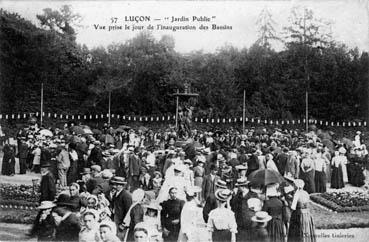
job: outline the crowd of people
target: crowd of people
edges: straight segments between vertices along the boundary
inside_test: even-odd
[[[19,157],[20,173],[24,174],[30,170],[41,174],[39,214],[30,233],[40,240],[71,241],[262,241],[316,241],[314,221],[308,209],[309,193],[321,193],[327,191],[327,184],[336,189],[342,188],[348,182],[360,185],[363,181],[368,151],[358,130],[353,142],[335,141],[329,134],[317,129],[307,133],[298,130],[260,129],[251,128],[242,133],[232,128],[225,131],[206,132],[193,129],[187,140],[179,140],[175,128],[155,132],[146,128],[132,129],[127,126],[115,128],[106,125],[100,130],[92,130],[86,126],[70,124],[52,131],[40,129],[35,124],[21,130],[18,135],[18,146],[5,145],[2,172],[5,176],[14,174],[15,157]],[[258,179],[261,172],[269,172],[276,180]]]

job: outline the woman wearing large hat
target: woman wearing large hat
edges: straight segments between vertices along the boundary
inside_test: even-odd
[[[232,192],[228,189],[218,190],[214,193],[217,200],[218,207],[213,210],[209,213],[209,218],[207,224],[208,231],[211,233],[212,241],[230,241],[235,242],[236,240],[237,226],[235,218],[234,212],[225,206],[231,197]]]
[[[39,242],[40,241],[52,241],[55,230],[56,225],[51,213],[52,209],[57,205],[51,201],[42,201],[39,207],[38,206],[39,212],[34,222],[33,227],[30,233],[30,236],[37,236]]]

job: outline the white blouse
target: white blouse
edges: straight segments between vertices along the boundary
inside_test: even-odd
[[[232,233],[237,233],[237,224],[235,218],[235,216],[233,211],[227,208],[216,208],[209,213],[209,217],[207,225],[208,230],[212,232],[215,230],[228,230]]]

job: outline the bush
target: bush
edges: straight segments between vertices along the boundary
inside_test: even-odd
[[[4,184],[0,184],[0,197],[4,200],[10,200],[14,201],[15,200],[27,202],[36,203],[40,200],[39,186],[35,186],[35,193],[33,190],[33,186],[31,185],[24,185]]]
[[[361,192],[328,192],[321,194],[311,194],[311,200],[328,208],[334,211],[339,212],[352,212],[369,211],[369,196],[367,193]]]

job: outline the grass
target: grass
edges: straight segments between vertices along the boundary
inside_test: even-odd
[[[327,210],[314,203],[310,203],[310,211],[313,217],[315,225],[317,229],[339,229],[356,228],[360,228],[369,227],[369,211],[355,212],[347,212],[339,213]]]

